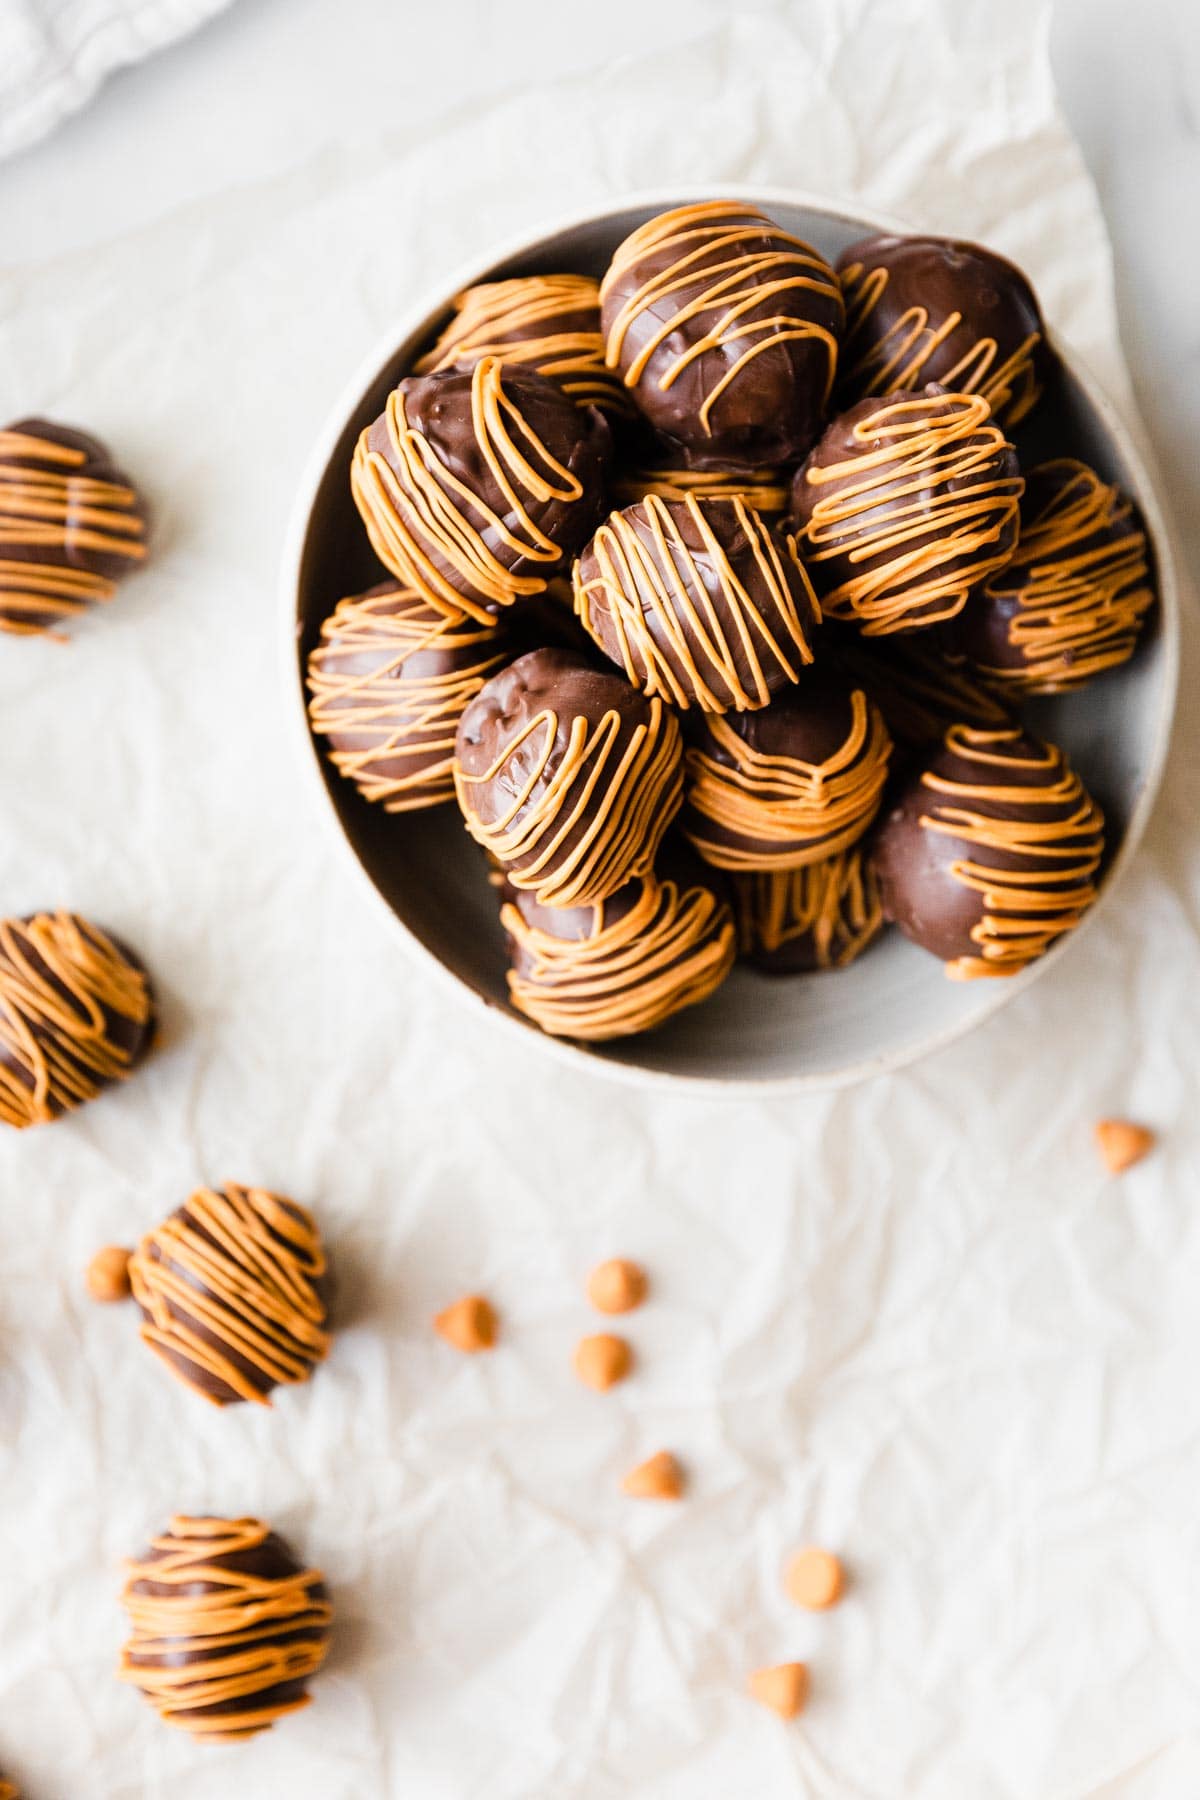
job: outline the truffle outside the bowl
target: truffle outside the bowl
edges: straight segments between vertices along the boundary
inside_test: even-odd
[[[332,410],[299,489],[282,565],[283,672],[301,756],[321,786],[320,806],[344,855],[348,853],[418,962],[460,998],[563,1062],[641,1083],[690,1086],[733,1097],[844,1085],[917,1060],[980,1024],[1068,953],[1080,934],[1073,931],[1018,977],[961,984],[947,981],[938,963],[892,932],[850,969],[772,982],[740,965],[714,998],[649,1035],[592,1047],[546,1037],[507,1004],[505,948],[495,893],[454,805],[398,816],[371,806],[332,768],[308,727],[304,667],[323,620],[339,599],[380,578],[350,494],[349,467],[357,435],[381,410],[388,393],[445,324],[454,294],[478,282],[540,272],[601,274],[614,248],[630,231],[662,210],[717,194],[710,189],[633,196],[603,213],[569,220],[509,245],[453,275],[394,324]],[[1056,420],[1054,453],[1079,455],[1129,492],[1142,510],[1154,552],[1160,603],[1156,622],[1130,666],[1080,692],[1028,707],[1029,723],[1062,744],[1107,815],[1111,854],[1099,900],[1080,930],[1090,929],[1143,833],[1165,762],[1177,683],[1180,603],[1169,535],[1146,465],[1113,406],[1073,353],[1055,343],[1063,368],[1053,391],[1020,437],[1027,464],[1053,452],[1042,440],[1051,409]],[[719,195],[759,205],[786,230],[815,243],[831,258],[863,235],[915,229],[869,211],[838,207],[805,194],[730,184]]]

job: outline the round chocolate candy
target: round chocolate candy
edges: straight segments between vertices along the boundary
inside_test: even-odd
[[[608,365],[618,370],[646,420],[678,448],[687,467],[742,472],[783,464],[803,455],[820,430],[833,381],[844,314],[838,278],[818,250],[780,229],[756,207],[716,200],[673,209],[637,229],[618,247],[600,288]]]
[[[957,722],[987,729],[1011,724],[1011,714],[995,695],[967,672],[960,662],[943,653],[938,633],[914,634],[882,644],[865,639],[856,629],[834,625],[825,640],[832,661],[854,683],[861,686],[880,709],[896,746],[909,751],[930,750],[940,744],[948,726]]]
[[[880,827],[873,853],[885,913],[911,940],[945,961],[948,976],[963,979],[1017,974],[1079,922],[1096,896],[1096,878],[1104,848],[1103,817],[1061,750],[1016,727],[991,731],[952,725],[928,766],[911,780]]]
[[[301,1565],[285,1542],[259,1520],[176,1516],[143,1556],[129,1562],[122,1598],[132,1627],[117,1670],[120,1679],[136,1687],[157,1710],[162,1721],[208,1742],[244,1741],[310,1703],[307,1685],[327,1655],[332,1612],[323,1575]]]
[[[850,846],[864,833],[878,810],[887,776],[891,741],[881,714],[861,689],[851,689],[838,677],[815,670],[795,689],[761,712],[726,717],[706,716],[686,754],[686,802],[681,825],[692,845],[707,862],[730,871],[786,870],[821,861]]]
[[[500,915],[509,938],[512,964],[508,979],[511,1002],[549,1034],[599,1042],[653,1029],[682,1009],[708,998],[727,976],[735,956],[735,930],[729,907],[706,885],[687,886],[651,875],[634,879],[613,896],[594,905],[563,908],[540,905],[531,895],[517,892]]]
[[[662,837],[683,795],[679,724],[658,698],[647,700],[621,679],[566,650],[545,647],[521,657],[490,680],[466,708],[458,730],[455,784],[469,833],[501,864],[512,887],[534,893],[543,904],[571,907],[608,898],[634,876],[649,872]]]
[[[907,631],[953,617],[962,609],[972,588],[1006,563],[1016,544],[1023,484],[1014,450],[990,418],[986,400],[977,395],[951,394],[932,386],[924,391],[864,400],[833,422],[796,476],[792,487],[792,519],[797,533],[795,545],[815,583],[827,616],[854,621],[867,637]]]
[[[155,1030],[155,1009],[150,981],[141,963],[117,940],[75,914],[61,912],[0,921],[0,1121],[19,1129],[53,1120],[128,1077],[148,1052]]]
[[[875,236],[852,245],[836,264],[846,304],[846,325],[839,370],[839,387],[849,404],[864,397],[908,391],[936,381],[955,393],[979,393],[988,403],[997,422],[1011,429],[1031,411],[1040,396],[1047,357],[1044,325],[1034,291],[1021,271],[998,254],[970,242],[927,236]]]
[[[762,708],[813,659],[812,640],[820,615],[806,572],[763,518],[739,500],[664,499],[653,496],[613,514],[597,531],[575,564],[575,610],[590,635],[636,686],[685,710],[694,704],[709,713]]]
[[[309,716],[313,731],[329,739],[331,762],[368,798],[391,812],[415,810],[452,799],[455,735],[463,710],[490,675],[503,665],[508,653],[496,628],[465,618],[454,624],[411,590],[387,581],[356,597],[343,599],[325,624],[308,664]]]
[[[218,1406],[247,1401],[264,1403],[275,1386],[302,1383],[328,1354],[326,1259],[313,1215],[295,1203],[259,1188],[226,1183],[222,1189],[200,1188],[160,1226],[143,1237],[127,1263],[131,1290],[143,1314],[142,1339],[184,1383]]]
[[[85,433],[38,419],[27,419],[0,431],[0,631],[23,635],[49,633],[91,605],[107,602],[115,593],[117,580],[145,559],[146,520],[138,494],[101,443]]]
[[[417,375],[452,367],[471,368],[485,356],[494,356],[507,365],[525,365],[555,382],[579,405],[594,404],[613,416],[630,417],[635,410],[620,378],[607,368],[600,319],[599,286],[594,279],[574,273],[518,278],[480,284],[464,290],[454,300],[454,314],[431,349],[414,365]]]
[[[884,926],[877,879],[861,844],[828,858],[791,870],[742,874],[733,878],[734,906],[739,928],[739,955],[771,975],[847,968],[877,937]]]
[[[1030,470],[1022,499],[1020,536],[1011,560],[978,588],[949,630],[952,647],[1001,692],[1015,696],[1066,692],[1127,661],[1155,599],[1145,534],[1132,503],[1085,464],[1061,458]]]
[[[556,383],[528,369],[505,366],[486,355],[470,370],[451,369],[405,379],[391,392],[384,413],[360,434],[350,473],[354,498],[380,560],[401,583],[452,620],[466,614],[487,625],[497,609],[542,592],[592,530],[602,505],[611,441],[607,423],[596,409],[576,406]]]

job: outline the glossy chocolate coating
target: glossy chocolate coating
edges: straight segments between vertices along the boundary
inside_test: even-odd
[[[537,847],[506,860],[507,873],[516,886],[535,889],[541,895],[570,869],[577,851],[611,840],[613,855],[604,854],[603,892],[564,893],[561,904],[606,898],[631,875],[646,872],[681,796],[681,746],[676,722],[657,701],[648,701],[624,680],[565,649],[544,647],[522,656],[490,680],[462,714],[457,741],[459,799],[474,835],[499,857],[500,850],[486,840],[491,829],[522,832],[536,824],[544,828],[541,844],[555,839],[551,861],[544,862]],[[578,721],[584,721],[589,739],[610,715],[616,723],[601,765],[584,763],[559,792],[555,790]],[[595,826],[600,809],[608,809],[598,841]],[[552,730],[536,722],[548,717]]]
[[[832,663],[857,685],[862,686],[881,711],[897,746],[909,751],[930,751],[940,743],[947,727],[956,721],[983,728],[1001,727],[1011,722],[1011,712],[991,693],[948,656],[944,633],[935,631],[890,639],[886,643],[866,640],[854,628],[831,622],[822,641]],[[946,636],[959,624],[956,619],[946,630]]]
[[[1055,853],[1069,847],[1067,838],[1040,840],[1040,854],[1032,855],[929,828],[921,822],[949,808],[966,808],[986,820],[1031,822],[1047,825],[1069,821],[1077,811],[1075,800],[1047,801],[1034,807],[1022,799],[1014,802],[971,791],[981,778],[980,765],[957,753],[948,740],[928,761],[924,771],[911,777],[875,834],[872,857],[879,880],[884,914],[911,940],[947,963],[979,955],[973,932],[988,911],[984,895],[955,875],[953,865],[966,863],[1011,874],[1027,872],[1033,884],[1071,859]],[[1024,760],[1045,755],[1045,746],[1029,732],[1018,732],[1008,744],[989,746],[989,759],[981,777],[989,789],[1023,788],[1031,781]],[[925,773],[954,784],[958,792],[951,795],[929,787]],[[1097,856],[1101,842],[1099,821],[1093,833]]]
[[[530,499],[526,504],[530,519],[562,552],[558,564],[537,561],[515,551],[503,532],[485,518],[484,507],[511,532],[518,531],[518,518],[490,468],[476,433],[472,404],[472,372],[456,368],[404,379],[400,384],[408,427],[424,438],[433,457],[482,504],[457,501],[464,518],[511,575],[554,576],[587,538],[603,506],[612,439],[606,421],[596,409],[577,407],[556,383],[530,370],[506,366],[500,378],[504,396],[518,411],[529,432],[559,464],[578,480],[584,492],[578,501]],[[367,447],[404,478],[385,414],[367,430]],[[452,586],[463,578],[433,544],[425,543],[425,553]],[[522,449],[542,475],[554,476],[522,435]]]
[[[1021,270],[998,254],[972,242],[937,237],[880,235],[859,241],[844,251],[836,266],[846,295],[847,325],[838,375],[842,401],[847,406],[866,394],[898,391],[935,381],[955,390],[987,392],[996,419],[1009,426],[1026,416],[1038,399],[1048,359],[1044,327],[1035,293]],[[869,305],[868,287],[880,282],[878,297]],[[1021,353],[1031,338],[1037,341],[1025,355]]]
[[[729,205],[679,209],[680,234],[636,250],[646,226],[619,248],[602,288],[602,319],[611,364],[614,359],[614,332],[625,308],[635,307],[615,356],[616,367],[625,377],[652,340],[664,332],[630,391],[643,415],[662,436],[675,445],[686,468],[747,472],[790,462],[803,455],[821,429],[845,313],[832,270],[810,246],[798,246],[811,261],[804,284],[780,288],[779,281],[797,273],[797,244],[755,208]],[[712,219],[714,238],[705,244],[694,233]],[[797,324],[832,339],[833,351],[820,335],[788,335]],[[737,331],[722,329],[732,307],[738,307]],[[701,409],[727,381],[709,409],[706,429]],[[766,336],[754,329],[771,320]],[[682,216],[695,210],[695,223]]]

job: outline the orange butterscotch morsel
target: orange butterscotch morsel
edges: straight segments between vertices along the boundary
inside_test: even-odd
[[[823,1610],[833,1606],[841,1598],[844,1587],[844,1570],[838,1557],[831,1552],[814,1547],[806,1547],[789,1558],[784,1574],[784,1588],[789,1599],[795,1604],[810,1610]]]
[[[622,1481],[622,1491],[630,1497],[664,1500],[679,1500],[683,1491],[683,1473],[675,1457],[669,1451],[660,1451],[628,1473]]]
[[[86,1286],[93,1299],[103,1303],[116,1303],[130,1298],[132,1292],[128,1265],[132,1252],[127,1248],[119,1246],[107,1246],[96,1253],[89,1263],[85,1275]]]
[[[498,1332],[497,1316],[490,1302],[481,1295],[466,1295],[435,1316],[434,1327],[437,1333],[456,1349],[469,1354],[490,1350],[496,1343]]]
[[[602,1333],[585,1337],[577,1344],[572,1364],[581,1382],[599,1391],[605,1391],[624,1379],[630,1372],[633,1360],[631,1348],[626,1340],[613,1334]]]
[[[593,1269],[587,1280],[586,1289],[587,1298],[595,1309],[606,1314],[619,1314],[633,1310],[643,1303],[647,1290],[647,1279],[643,1270],[635,1263],[623,1258],[614,1258],[605,1261]]]
[[[1130,1121],[1107,1119],[1099,1122],[1095,1129],[1096,1142],[1102,1159],[1110,1173],[1120,1173],[1141,1160],[1153,1149],[1156,1141],[1154,1132]]]
[[[752,1698],[774,1711],[785,1719],[792,1719],[802,1711],[808,1695],[809,1679],[807,1666],[799,1661],[760,1669],[752,1673],[748,1680],[748,1690]]]

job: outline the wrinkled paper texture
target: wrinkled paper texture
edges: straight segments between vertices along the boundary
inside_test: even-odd
[[[292,160],[73,251],[0,274],[0,416],[43,410],[102,432],[150,490],[155,561],[69,643],[0,642],[3,910],[72,905],[137,945],[162,986],[168,1043],[134,1084],[53,1128],[0,1140],[0,1759],[35,1800],[525,1800],[765,1800],[1064,1800],[1199,1793],[1200,1614],[1193,1590],[1200,1470],[1200,1232],[1195,1211],[1200,762],[1195,713],[1185,706],[1163,798],[1135,867],[1075,952],[985,1028],[910,1072],[830,1096],[721,1106],[573,1074],[460,1009],[416,968],[327,832],[281,693],[276,571],[289,506],[313,435],[359,359],[404,306],[490,241],[651,184],[761,180],[818,191],[989,240],[1029,268],[1053,325],[1122,396],[1106,240],[1093,190],[1054,105],[1039,0],[985,8],[895,0],[680,7],[616,0],[589,42],[582,9],[531,5],[529,36],[479,4],[455,9],[461,93],[434,95],[407,50],[408,8],[375,12],[395,96]],[[343,1323],[329,1366],[268,1410],[217,1412],[179,1388],[138,1343],[135,1316],[88,1302],[80,1274],[97,1246],[134,1239],[201,1180],[270,1184],[316,1207],[338,1263]],[[336,1644],[311,1709],[244,1748],[195,1747],[114,1681],[122,1561],[176,1510],[261,1513],[327,1572],[337,1604]],[[628,1321],[637,1379],[600,1398],[571,1375],[586,1270],[608,1253],[636,1257],[653,1273],[653,1303]],[[851,1592],[833,1614],[800,1615],[780,1595],[780,1560],[809,1539],[845,1554]],[[460,1359],[430,1334],[436,1307],[469,1288],[487,1291],[503,1314],[502,1349]],[[788,1728],[743,1697],[749,1669],[798,1656],[814,1670],[810,1709]],[[1162,1152],[1118,1183],[1101,1174],[1089,1134],[1108,1112],[1162,1128]],[[668,1445],[692,1477],[685,1505],[634,1505],[616,1491],[626,1467]]]

